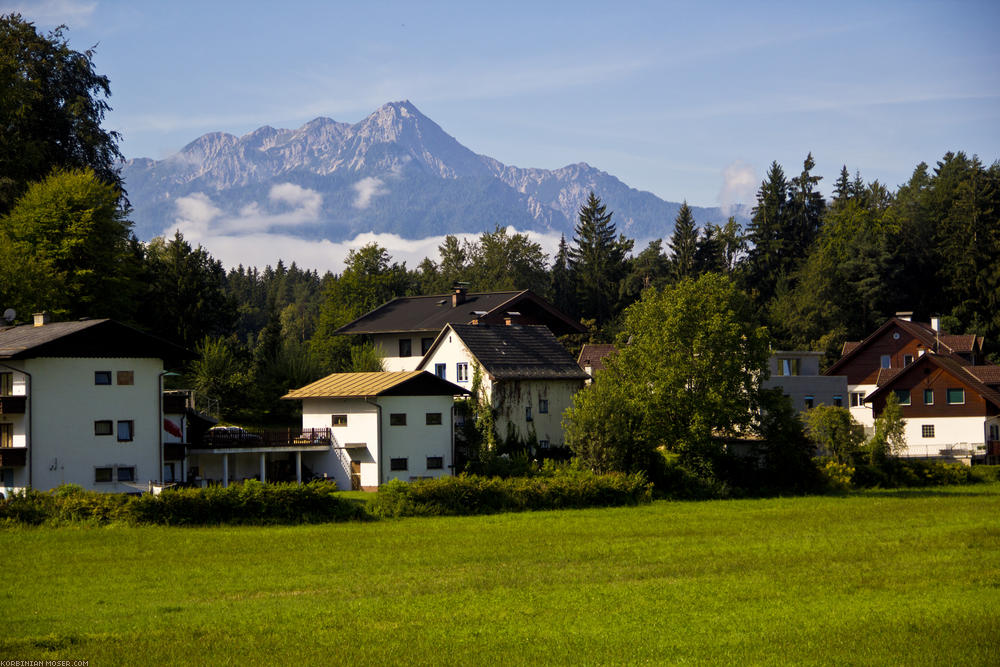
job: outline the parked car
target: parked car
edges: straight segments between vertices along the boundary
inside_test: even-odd
[[[262,437],[237,426],[216,426],[211,428],[206,432],[204,440],[205,444],[214,446],[231,444],[240,445],[251,445],[262,443]]]

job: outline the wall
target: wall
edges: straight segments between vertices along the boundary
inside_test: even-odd
[[[760,385],[766,389],[780,387],[785,395],[790,396],[794,410],[801,411],[807,409],[806,397],[812,397],[813,406],[824,405],[836,405],[838,396],[843,407],[850,407],[850,400],[846,376],[841,375],[835,376],[819,376],[819,359],[823,353],[803,351],[775,351],[769,359],[770,377]],[[780,375],[781,363],[785,359],[797,359],[799,363],[798,375]]]
[[[958,454],[971,453],[984,453],[986,449],[978,449],[985,446],[986,432],[986,420],[981,417],[956,417],[950,418],[932,417],[906,419],[905,433],[907,449],[903,456],[939,456],[943,454],[942,450],[953,449],[961,450]],[[924,425],[932,425],[934,429],[934,437],[928,438],[923,437],[922,433]]]
[[[303,429],[332,428],[333,446],[329,452],[316,452],[303,455],[303,463],[311,468],[314,473],[325,474],[334,479],[340,489],[351,489],[350,473],[352,460],[361,463],[361,486],[375,488],[378,484],[377,452],[378,440],[378,414],[376,406],[361,399],[338,399],[312,398],[303,400]],[[347,414],[346,426],[333,426],[331,417],[335,414]],[[364,447],[344,448],[348,444],[364,443]]]
[[[927,350],[924,346],[899,326],[895,325],[889,327],[877,338],[836,372],[847,376],[849,385],[875,384],[881,367],[881,355],[890,355],[890,368],[904,368],[904,356],[911,355],[915,361]]]
[[[434,374],[437,363],[444,363],[446,368],[445,379],[467,389],[471,390],[474,364],[471,354],[459,337],[450,332],[439,344],[428,357],[421,362],[420,368]],[[468,363],[468,372],[465,380],[459,381],[457,377],[457,363]],[[484,389],[487,383],[484,377]]]
[[[423,339],[428,338],[432,340],[437,336],[435,332],[418,332],[412,333],[379,334],[373,336],[373,343],[379,355],[383,358],[384,371],[408,371],[415,370],[420,363],[422,356],[421,352]],[[399,343],[400,339],[411,340],[411,357],[399,357]]]
[[[74,483],[93,490],[113,492],[132,492],[134,487],[116,481],[105,483],[95,483],[95,468],[107,466],[135,466],[135,483],[142,485],[149,480],[160,480],[159,458],[160,414],[160,373],[163,369],[161,360],[142,358],[41,358],[25,360],[23,368],[32,375],[28,409],[32,411],[31,456],[33,487],[46,490],[64,483]],[[117,425],[118,420],[132,420],[134,424],[133,441],[118,442]],[[95,436],[94,420],[112,420],[115,433],[105,436]],[[95,385],[95,371],[112,371],[112,385]],[[117,371],[134,371],[134,384],[117,385]]]
[[[565,438],[561,423],[563,413],[572,403],[572,396],[584,386],[583,380],[514,380],[493,383],[491,400],[496,414],[496,430],[498,438],[502,441],[507,435],[509,427],[521,441],[530,441],[533,436],[536,441],[548,441],[550,446],[564,446]],[[548,413],[539,413],[540,398],[548,401]],[[527,421],[525,407],[532,407],[532,422]]]
[[[382,465],[383,482],[395,479],[406,481],[423,477],[440,477],[452,474],[452,410],[454,403],[453,396],[384,396],[376,399],[382,407]],[[392,471],[390,463],[391,458],[407,458],[407,471]],[[406,426],[393,426],[390,422],[392,413],[406,414]],[[426,425],[426,413],[441,413],[441,425]],[[427,469],[427,457],[442,457],[442,469]]]

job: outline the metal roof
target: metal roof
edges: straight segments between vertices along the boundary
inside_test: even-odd
[[[450,396],[467,393],[466,389],[462,388],[425,371],[338,373],[334,373],[303,387],[288,392],[282,399],[325,398],[356,398],[371,397],[388,394],[404,395],[410,393],[414,395],[443,395]]]

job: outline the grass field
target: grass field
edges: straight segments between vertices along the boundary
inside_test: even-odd
[[[199,664],[290,663],[541,663],[888,664],[999,664],[1000,654],[1000,484],[913,491],[873,492],[837,497],[671,503],[626,508],[293,527],[185,528],[143,527],[9,529],[0,532],[6,586],[0,600],[0,659],[89,659],[91,665],[194,661]]]

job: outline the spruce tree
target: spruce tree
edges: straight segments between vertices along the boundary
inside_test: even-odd
[[[784,255],[787,250],[787,240],[784,235],[787,212],[787,199],[788,185],[782,167],[776,161],[771,164],[766,180],[762,182],[757,194],[757,205],[753,210],[752,218],[748,228],[747,239],[751,247],[747,256],[745,278],[748,292],[754,296],[756,303],[760,306],[765,305],[773,298],[779,278],[783,274],[784,262]]]
[[[550,289],[551,300],[554,306],[564,313],[575,316],[576,312],[574,295],[569,266],[569,253],[568,246],[564,234],[560,241],[551,272]]]
[[[788,211],[785,220],[786,229],[784,235],[788,241],[787,250],[784,256],[786,261],[785,272],[789,275],[802,263],[819,230],[822,216],[826,206],[824,199],[817,189],[818,184],[822,177],[812,175],[811,171],[815,166],[815,162],[810,152],[803,163],[803,169],[799,176],[792,179],[789,185]]]
[[[688,204],[684,200],[675,220],[674,230],[669,243],[671,254],[671,270],[672,276],[676,281],[695,276],[695,257],[698,239],[698,233],[692,213]]]
[[[616,238],[616,228],[612,220],[612,213],[607,212],[606,207],[594,193],[590,192],[587,202],[581,208],[572,247],[569,251],[570,274],[575,287],[578,304],[578,311],[582,318],[594,318],[599,326],[605,324],[617,313],[618,305],[619,286],[627,271],[627,254],[632,248],[634,242],[620,235]]]

